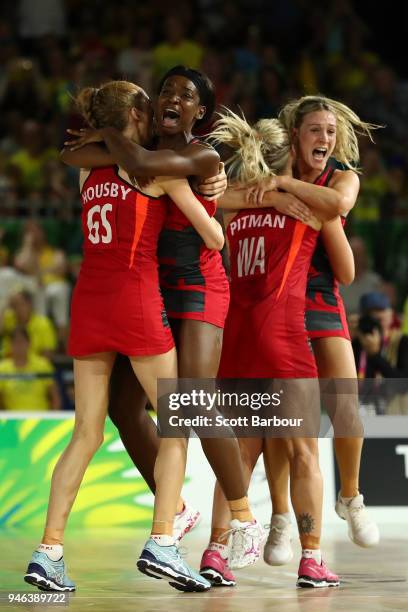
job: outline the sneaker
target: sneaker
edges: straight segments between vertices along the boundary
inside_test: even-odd
[[[180,554],[176,545],[166,546],[160,546],[150,538],[146,543],[137,564],[138,569],[143,573],[149,576],[159,579],[163,578],[168,580],[170,585],[180,590],[187,591],[206,591],[212,586],[206,579],[189,567]]]
[[[200,566],[200,575],[207,579],[213,586],[235,586],[236,582],[235,577],[229,569],[228,566],[228,560],[223,558],[219,552],[214,550],[206,549],[203,554]]]
[[[352,498],[349,502],[345,502],[339,494],[335,509],[339,517],[347,521],[348,525],[348,534],[351,540],[357,545],[363,547],[372,547],[377,545],[380,539],[378,527],[370,517],[364,504],[364,497],[360,494]]]
[[[195,527],[197,526],[201,518],[201,513],[185,503],[184,508],[180,514],[176,514],[173,525],[173,534],[175,542],[177,543],[189,532]]]
[[[233,569],[241,568],[254,563],[259,559],[261,552],[261,548],[266,539],[266,533],[261,525],[255,519],[251,522],[242,522],[237,519],[235,519],[230,522],[231,527],[230,556],[229,567]]]
[[[291,522],[285,515],[279,514],[273,514],[271,520],[269,535],[265,546],[263,556],[265,563],[272,566],[279,566],[289,563],[293,557],[293,551],[291,545]]]
[[[320,565],[312,558],[308,558],[302,557],[299,567],[298,574],[297,586],[304,588],[318,588],[339,586],[340,582],[339,577],[330,571],[322,560]]]
[[[51,560],[45,553],[36,551],[33,554],[28,566],[27,571],[24,577],[25,582],[37,586],[40,590],[51,591],[57,591],[70,592],[75,591],[75,585],[68,577],[65,573],[65,566],[63,557],[57,561]]]

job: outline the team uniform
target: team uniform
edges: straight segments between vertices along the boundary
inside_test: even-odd
[[[305,328],[304,314],[307,273],[318,236],[318,231],[270,208],[255,210],[241,210],[228,225],[227,234],[230,250],[231,274],[231,301],[224,332],[223,346],[219,374],[220,378],[313,378],[317,376],[316,366]]]
[[[326,337],[340,337],[350,339],[344,304],[339,291],[339,285],[333,274],[327,254],[321,237],[319,237],[315,251],[313,255],[308,277],[306,296],[306,327],[310,339]],[[324,186],[328,186],[335,168],[326,168],[324,172],[316,179],[315,184]],[[343,228],[345,224],[345,217],[341,218]]]
[[[84,258],[74,291],[71,308],[71,329],[69,341],[69,353],[74,356],[81,356],[108,351],[115,351],[130,356],[154,355],[169,351],[174,344],[159,288],[157,246],[159,234],[164,225],[167,209],[167,199],[163,196],[155,197],[144,194],[131,184],[127,175],[116,166],[92,169],[83,184],[81,192],[83,206],[82,219],[84,238]]]
[[[202,239],[186,217],[172,201],[167,197],[169,210],[164,229],[159,241],[160,283],[168,318],[191,319],[206,322],[222,328],[224,325],[229,303],[229,285],[220,253],[216,250],[208,249]],[[216,203],[207,201],[204,197],[199,194],[195,193],[195,197],[199,200],[211,218],[216,213]]]

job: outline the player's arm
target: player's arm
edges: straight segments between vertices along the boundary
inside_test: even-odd
[[[353,253],[344,231],[339,215],[334,219],[324,223],[321,233],[325,249],[328,256],[331,268],[335,277],[341,285],[348,285],[353,282],[355,274],[355,266]]]
[[[60,159],[67,165],[79,168],[84,168],[88,169],[92,168],[110,166],[116,163],[114,156],[106,149],[106,147],[96,143],[92,143],[83,146],[83,147],[73,150],[67,146],[60,152]]]
[[[216,219],[210,217],[205,209],[199,201],[194,195],[187,180],[185,179],[170,177],[158,177],[156,180],[157,184],[170,196],[173,201],[188,219],[198,233],[201,237],[208,248],[217,250],[221,250],[224,245],[223,229]]]
[[[97,130],[83,130],[77,133],[71,130],[71,134],[78,136],[77,140],[69,141],[65,144],[75,151],[89,142],[102,139],[118,165],[122,167],[131,177],[174,176],[182,177],[189,176],[199,176],[203,178],[212,177],[218,173],[219,156],[213,148],[202,143],[188,144],[183,150],[175,151],[165,149],[151,151],[131,141],[115,128],[111,127],[105,127]]]
[[[332,179],[330,187],[326,187],[310,183],[285,175],[275,177],[276,181],[276,187],[297,197],[310,207],[315,214],[323,220],[329,220],[338,215],[347,214],[353,207],[356,201],[358,195],[360,183],[357,174],[351,170],[346,171],[339,171],[335,173]]]
[[[273,207],[280,212],[296,219],[306,224],[311,218],[312,214],[310,208],[299,199],[291,194],[277,191],[267,191],[259,204],[254,198],[247,198],[247,187],[229,187],[224,194],[218,201],[218,206],[227,211],[237,211],[242,209],[251,208]]]

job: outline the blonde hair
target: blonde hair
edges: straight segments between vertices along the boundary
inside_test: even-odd
[[[121,131],[124,130],[128,123],[130,109],[134,107],[140,110],[144,110],[148,97],[142,88],[128,81],[112,81],[104,84],[99,88],[88,87],[81,90],[78,94],[75,100],[78,107],[81,113],[89,125],[94,128],[110,127],[114,127]]]
[[[336,118],[336,144],[333,152],[333,156],[346,167],[353,170],[358,171],[357,165],[359,161],[359,157],[358,135],[362,135],[367,136],[373,143],[372,131],[382,126],[362,121],[349,107],[342,103],[324,96],[315,96],[311,95],[299,98],[290,102],[283,107],[278,116],[281,121],[291,136],[294,129],[300,127],[306,115],[310,113],[323,110],[331,112]]]
[[[259,181],[266,177],[281,171],[287,163],[290,149],[289,134],[279,119],[262,119],[251,127],[246,120],[225,107],[224,112],[216,122],[210,138],[213,143],[226,145],[233,151],[230,157],[225,161],[227,174],[236,181],[245,184]]]

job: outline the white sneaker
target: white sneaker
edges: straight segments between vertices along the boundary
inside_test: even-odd
[[[289,563],[293,557],[293,551],[291,545],[291,522],[284,514],[273,514],[271,520],[269,535],[265,546],[263,556],[265,563],[272,566],[279,566]]]
[[[173,536],[176,544],[189,532],[196,526],[197,526],[201,518],[201,515],[199,511],[193,508],[186,503],[183,510],[180,514],[176,514],[173,525]]]
[[[266,539],[266,533],[262,526],[255,519],[251,522],[242,522],[237,519],[235,519],[230,522],[231,528],[229,567],[232,569],[238,569],[254,563],[259,559],[261,552],[261,548]]]
[[[364,504],[364,499],[362,494],[357,495],[347,502],[339,494],[335,509],[339,517],[347,521],[348,525],[348,534],[351,540],[357,545],[363,547],[371,547],[376,546],[379,542],[380,537],[378,528],[375,522],[370,518],[368,513]]]

